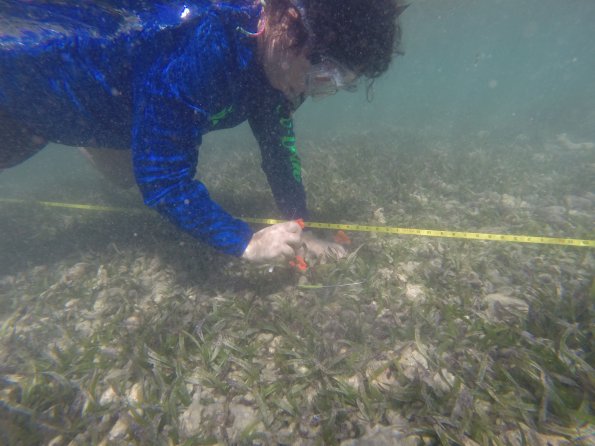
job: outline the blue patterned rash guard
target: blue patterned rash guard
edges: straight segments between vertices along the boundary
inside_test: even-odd
[[[205,186],[194,178],[202,135],[210,131],[232,127],[248,120],[261,149],[262,165],[277,204],[285,218],[306,217],[306,205],[294,135],[291,103],[268,82],[256,53],[256,40],[248,33],[256,31],[261,5],[255,0],[230,0],[223,2],[204,0],[172,1],[111,0],[0,0],[0,120],[4,117],[49,141],[76,146],[131,149],[135,176],[146,204],[168,218],[180,228],[224,253],[241,256],[253,233],[246,223],[233,217],[211,199]],[[0,142],[0,151],[20,150],[16,147],[7,147]]]

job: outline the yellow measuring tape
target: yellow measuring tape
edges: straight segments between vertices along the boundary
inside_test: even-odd
[[[595,248],[595,240],[518,235],[438,230],[381,226],[373,226],[353,224],[343,224],[312,222],[305,222],[306,226],[310,228],[328,229],[358,232],[364,232],[433,237],[440,237],[474,240],[500,241],[522,243],[558,245]],[[143,209],[134,209],[84,204],[79,204],[44,201],[31,201],[16,199],[8,199],[0,198],[0,202],[10,203],[33,204],[51,207],[96,211],[113,212],[130,212],[137,213],[148,212]],[[250,223],[270,225],[284,222],[286,220],[270,219],[246,218],[241,219]]]
[[[525,243],[550,244],[571,246],[590,247],[595,247],[595,240],[590,240],[533,236],[485,233],[422,229],[381,226],[371,226],[352,224],[342,224],[309,222],[305,222],[305,225],[310,228],[332,229],[350,231],[381,233],[405,235],[414,235],[430,237],[440,237],[475,240],[503,241]],[[248,222],[267,224],[274,224],[283,222],[285,220],[242,218]]]

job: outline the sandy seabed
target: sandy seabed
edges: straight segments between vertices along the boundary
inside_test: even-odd
[[[593,445],[595,256],[593,248],[374,234],[351,232],[348,258],[313,264],[303,274],[286,266],[255,266],[213,252],[149,212],[105,212],[39,206],[34,200],[72,201],[72,190],[57,188],[22,197],[3,185],[1,198],[19,198],[26,203],[1,202],[0,246],[0,444],[102,445],[195,444],[492,445]],[[595,154],[592,143],[575,141],[568,135],[537,142],[521,135],[505,143],[482,135],[453,143],[397,130],[380,135],[304,143],[302,158],[313,221],[595,240]],[[205,151],[199,173],[216,200],[237,216],[277,217],[256,152]],[[120,191],[108,185],[99,190],[89,189],[84,203],[140,209],[137,191]]]

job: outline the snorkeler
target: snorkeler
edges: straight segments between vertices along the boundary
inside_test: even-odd
[[[34,155],[49,142],[99,149],[131,149],[134,174],[146,204],[170,219],[175,225],[221,252],[263,262],[294,257],[300,245],[317,256],[334,249],[341,256],[343,248],[302,231],[296,219],[308,217],[293,127],[292,112],[308,97],[322,97],[355,88],[360,78],[374,79],[387,70],[401,36],[397,18],[404,8],[397,0],[203,0],[178,1],[104,0],[85,2],[70,0],[47,0],[35,2],[0,0],[0,170],[11,167]],[[233,217],[212,200],[203,184],[194,179],[202,136],[209,131],[233,127],[247,120],[261,149],[262,165],[278,207],[288,222],[269,226],[254,233],[246,223]]]

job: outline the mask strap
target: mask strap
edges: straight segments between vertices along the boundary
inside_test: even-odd
[[[254,38],[260,36],[265,30],[265,21],[259,19],[259,21],[258,30],[255,32],[251,32],[240,26],[236,27],[236,31],[237,31],[249,37],[253,37]],[[266,4],[265,0],[258,0],[257,3],[261,5],[261,14],[263,13],[266,6]]]

